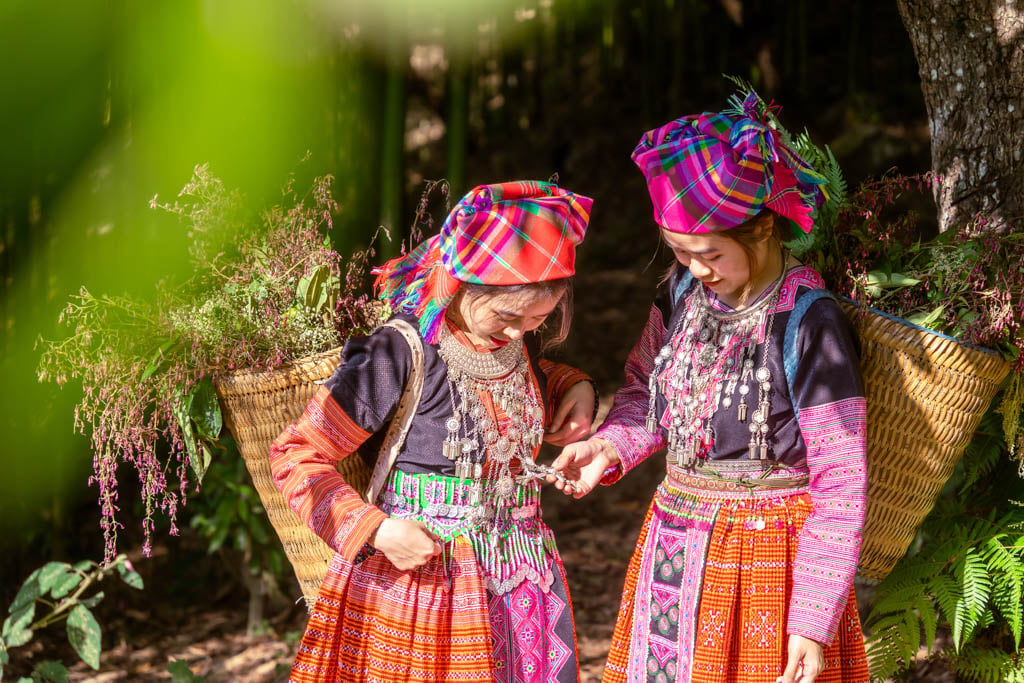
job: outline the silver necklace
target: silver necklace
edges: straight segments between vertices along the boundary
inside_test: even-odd
[[[443,445],[443,454],[455,464],[455,477],[470,479],[470,503],[477,507],[473,521],[483,524],[494,520],[498,512],[509,508],[515,495],[515,480],[511,472],[511,462],[532,463],[534,451],[542,441],[544,412],[535,386],[529,379],[528,365],[522,340],[516,340],[492,352],[478,352],[460,343],[448,329],[442,328],[438,351],[447,366],[447,379],[453,414],[446,422],[447,435]],[[489,396],[493,407],[502,411],[506,419],[504,433],[483,399],[484,395]]]
[[[649,380],[649,402],[646,427],[651,434],[657,432],[658,420],[655,414],[655,400],[659,387],[668,400],[668,459],[683,466],[691,466],[700,458],[706,458],[715,440],[712,419],[721,408],[731,409],[734,393],[739,395],[736,417],[738,423],[748,423],[748,398],[751,380],[756,380],[757,405],[747,426],[751,435],[747,455],[752,459],[766,459],[768,455],[767,434],[771,392],[771,373],[767,365],[772,327],[780,291],[786,275],[787,250],[782,251],[782,272],[765,296],[749,308],[729,313],[712,308],[702,285],[684,302],[685,310],[656,358]],[[764,322],[765,340],[760,367],[754,370],[758,331]]]

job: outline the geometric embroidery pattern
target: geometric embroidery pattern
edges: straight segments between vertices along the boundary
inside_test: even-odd
[[[680,579],[685,562],[683,536],[665,526],[658,535],[652,570],[652,580],[650,592],[649,653],[647,664],[647,683],[665,683],[676,680],[677,666],[677,650],[679,619]]]
[[[489,611],[495,668],[495,683],[555,683],[575,676],[574,647],[558,635],[557,628],[559,624],[571,630],[571,625],[562,623],[565,619],[571,620],[567,602],[561,599],[555,591],[543,592],[538,585],[526,580],[513,590],[503,595],[498,595],[488,592]]]

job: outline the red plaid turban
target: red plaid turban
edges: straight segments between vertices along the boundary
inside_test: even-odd
[[[645,176],[654,208],[654,219],[659,226],[676,233],[705,233],[721,231],[740,225],[766,209],[790,220],[804,232],[809,232],[813,224],[811,213],[826,198],[822,186],[826,179],[783,143],[778,132],[766,125],[768,108],[756,93],[751,92],[742,103],[736,97],[730,110],[683,117],[645,133],[631,156]]]
[[[570,277],[575,271],[575,248],[582,240],[589,221],[592,199],[572,193],[553,184],[533,181],[515,181],[499,184],[478,186],[462,198],[446,219],[439,234],[425,241],[405,256],[390,260],[377,270],[376,288],[380,298],[389,301],[394,310],[416,314],[420,319],[420,332],[428,343],[436,341],[442,319],[461,282],[491,285],[528,284]]]

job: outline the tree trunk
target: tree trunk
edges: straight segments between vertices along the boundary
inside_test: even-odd
[[[1024,208],[1024,17],[1017,0],[896,0],[915,52],[931,127],[932,169],[940,177],[934,192],[938,209],[940,230],[961,226],[981,217],[986,228],[1003,229],[1020,224]]]

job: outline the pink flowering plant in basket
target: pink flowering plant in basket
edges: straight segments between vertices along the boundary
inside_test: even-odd
[[[807,239],[794,243],[797,252],[818,270],[833,291],[857,303],[903,319],[908,322],[999,353],[1013,366],[1007,386],[1001,391],[997,404],[1009,453],[1019,460],[1024,450],[1024,430],[1020,429],[1024,398],[1024,227],[1002,232],[986,229],[984,216],[926,239],[921,217],[905,203],[907,199],[929,192],[936,179],[931,173],[912,175],[889,174],[866,181],[852,194],[840,193],[838,205]]]
[[[118,481],[127,467],[138,478],[143,506],[144,555],[150,553],[156,515],[165,514],[175,535],[178,508],[196,491],[219,446],[222,421],[212,380],[240,369],[269,370],[296,359],[339,346],[347,336],[370,330],[380,315],[377,305],[362,292],[372,247],[344,258],[332,248],[328,233],[339,208],[331,194],[331,176],[316,177],[307,193],[298,193],[293,177],[283,189],[281,201],[248,221],[243,214],[243,199],[201,165],[172,203],[152,198],[150,207],[177,215],[188,230],[193,276],[185,283],[160,282],[152,303],[92,293],[83,288],[69,303],[60,317],[69,334],[60,340],[40,340],[42,355],[38,373],[40,381],[80,382],[84,393],[75,410],[75,428],[91,437],[94,470],[89,482],[98,492],[106,560],[115,558],[120,508]]]

